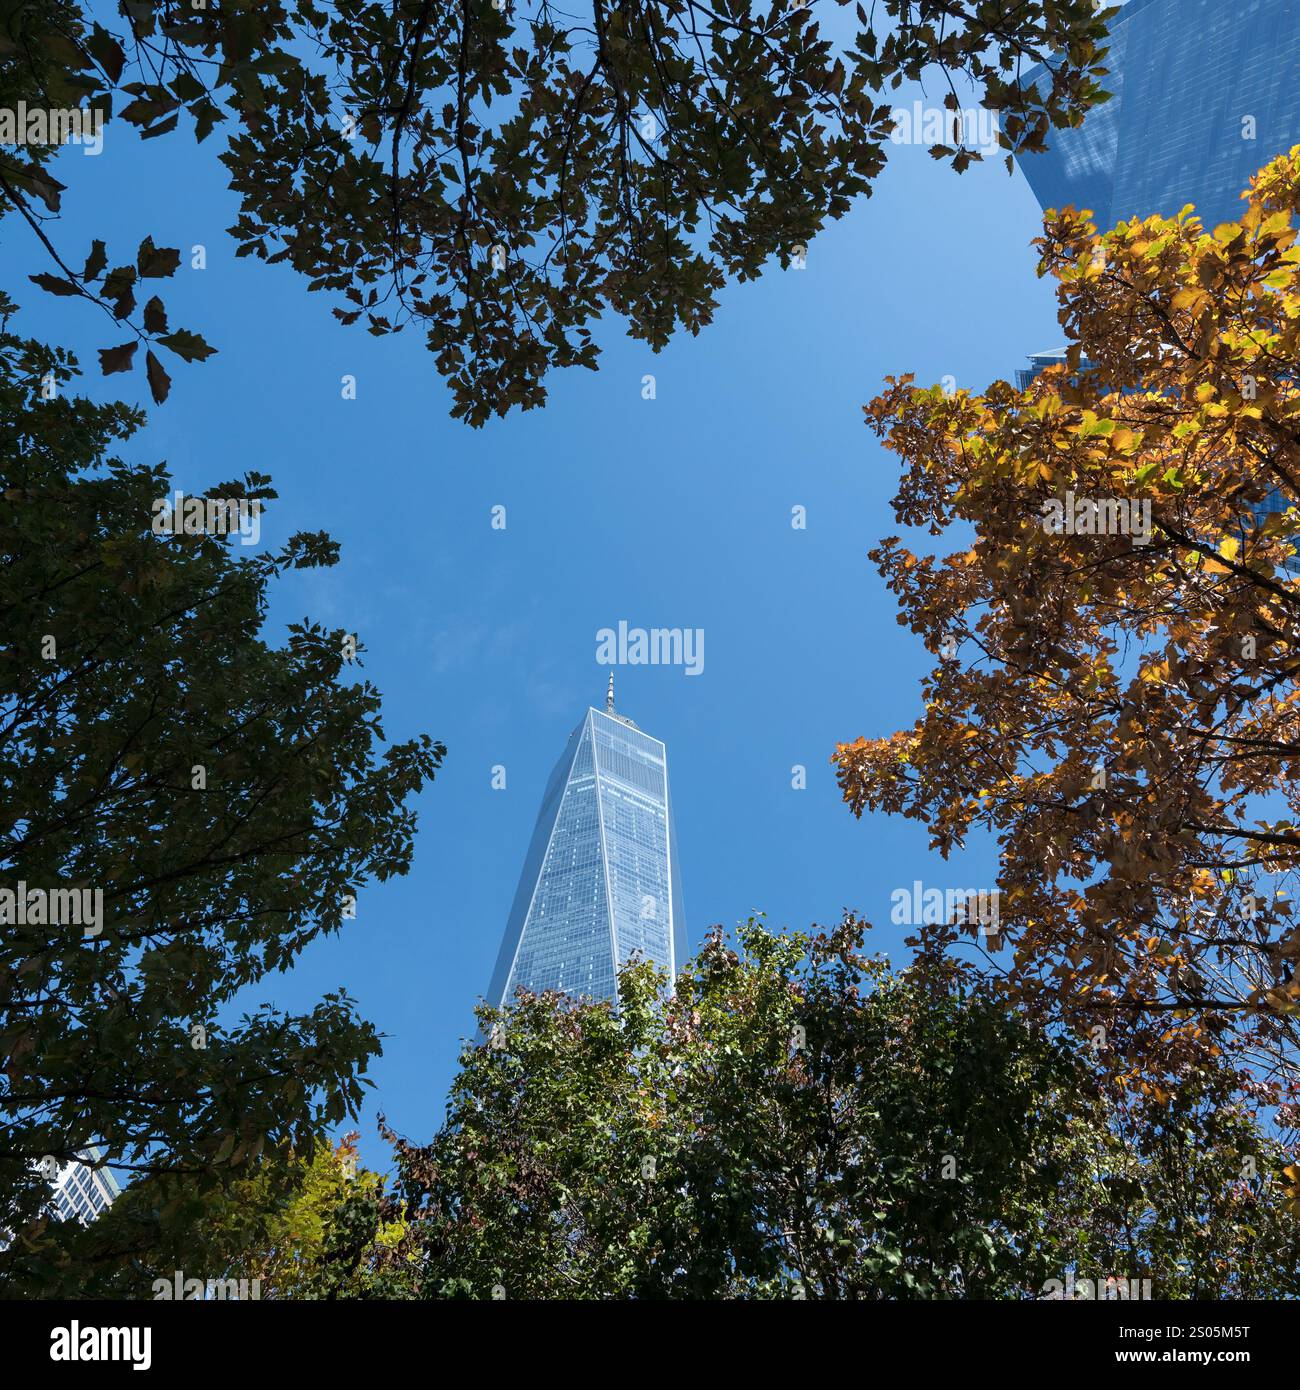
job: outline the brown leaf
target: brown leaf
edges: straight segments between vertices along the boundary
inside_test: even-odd
[[[98,350],[102,373],[106,375],[130,370],[137,344],[134,340],[116,347]]]
[[[66,297],[77,295],[79,291],[78,286],[70,280],[47,273],[41,273],[29,276],[30,280],[48,292],[57,296]]]
[[[137,257],[137,269],[141,278],[166,278],[174,274],[180,262],[180,251],[175,248],[155,248],[151,235],[143,240],[139,247]]]
[[[147,332],[154,334],[160,334],[165,332],[167,328],[167,318],[164,304],[158,296],[154,296],[146,303],[143,314],[144,326]]]
[[[146,354],[146,371],[153,398],[156,404],[161,404],[166,400],[169,393],[171,382],[170,378],[153,352],[149,350]]]

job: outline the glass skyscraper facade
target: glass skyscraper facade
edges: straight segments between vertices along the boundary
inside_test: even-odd
[[[1047,351],[1030,354],[1029,365],[1016,371],[1016,384],[1018,389],[1024,391],[1044,371],[1049,367],[1063,365],[1066,360],[1066,347],[1061,347]],[[1080,366],[1085,370],[1092,368],[1095,364],[1089,359],[1084,358]]]
[[[1206,230],[1242,215],[1239,195],[1259,168],[1300,141],[1300,9],[1293,0],[1130,0],[1112,20],[1104,86],[1113,96],[1086,116],[1080,128],[1050,131],[1046,153],[1018,155],[1018,162],[1041,206],[1089,208],[1102,232],[1122,220],[1159,214],[1169,216],[1192,202]],[[1041,67],[1027,76],[1034,83],[1045,76]]]
[[[101,1154],[98,1149],[90,1149],[82,1156],[91,1162],[72,1161],[64,1166],[52,1184],[52,1202],[59,1220],[77,1220],[87,1225],[109,1207],[122,1190],[108,1166],[93,1167],[89,1165],[99,1160]]]
[[[616,972],[635,955],[653,961],[674,976],[684,957],[684,921],[664,744],[613,710],[613,681],[605,710],[590,708],[571,736],[547,786],[518,887],[487,1000],[498,1008],[521,987],[533,992],[552,990],[616,1003]]]
[[[80,1158],[87,1162],[75,1161],[64,1164],[50,1183],[50,1208],[57,1221],[76,1220],[85,1226],[104,1212],[121,1193],[121,1186],[108,1166],[91,1166],[101,1160],[103,1150],[93,1147],[82,1152]],[[0,1227],[0,1252],[9,1247],[13,1237],[11,1231]]]

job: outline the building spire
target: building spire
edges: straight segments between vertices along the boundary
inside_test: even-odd
[[[614,682],[614,674],[611,670],[608,686],[606,708],[608,713],[612,715],[615,711]]]

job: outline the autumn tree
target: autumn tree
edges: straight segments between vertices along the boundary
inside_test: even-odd
[[[407,801],[432,778],[446,750],[425,736],[386,745],[378,692],[359,676],[356,635],[298,621],[278,647],[261,635],[271,583],[290,570],[335,564],[338,548],[325,534],[296,534],[285,546],[243,554],[224,533],[155,533],[159,502],[172,492],[165,468],[127,462],[116,453],[143,421],[138,411],[69,395],[77,364],[66,354],[12,335],[7,300],[0,305],[0,892],[0,1228],[15,1235],[0,1257],[0,1281],[40,1278],[47,1224],[48,1173],[96,1144],[126,1174],[212,1172],[241,1166],[272,1145],[305,1148],[318,1132],[355,1112],[378,1037],[341,989],[298,1017],[266,1005],[238,1016],[231,1004],[244,988],[293,963],[306,944],[356,916],[364,883],[408,871],[416,819]],[[265,506],[276,496],[263,475],[214,486],[209,496]]]
[[[830,0],[596,0],[568,11],[543,0],[406,0],[402,3],[226,0],[197,8],[182,0],[120,0],[115,19],[69,0],[24,0],[7,8],[0,32],[0,96],[7,107],[87,106],[110,113],[107,140],[126,122],[148,140],[171,136],[183,123],[200,143],[214,134],[241,211],[231,231],[240,254],[289,265],[335,301],[334,314],[379,336],[417,325],[454,392],[454,414],[472,422],[543,403],[550,369],[596,365],[593,323],[611,310],[655,350],[680,328],[696,334],[711,318],[726,278],[752,279],[773,259],[783,266],[864,194],[884,164],[892,122],[886,96],[905,80],[928,80],[954,113],[962,93],[1000,112],[1005,149],[1040,150],[1053,126],[1076,125],[1100,99],[1108,15],[1090,0],[1030,0],[1010,7],[981,0],[880,0],[869,7]],[[104,370],[138,367],[132,345],[145,344],[155,401],[166,391],[166,354],[192,360],[212,350],[197,333],[169,331],[159,295],[137,316],[138,258],[58,246],[54,227],[63,189],[48,150],[33,145],[0,159],[0,207],[23,218],[54,261],[40,281],[50,292],[96,300],[128,335]],[[955,119],[952,138],[931,150],[959,170],[981,156]],[[1050,72],[1035,86],[1025,76],[1052,56]]]
[[[833,760],[852,812],[885,811],[922,821],[942,855],[980,838],[999,849],[1003,954],[994,958],[1016,995],[1095,1043],[1116,1073],[1159,1094],[1204,1044],[1224,1049],[1247,1077],[1270,1085],[1284,1125],[1294,1125],[1300,1013],[1294,879],[1300,860],[1296,758],[1300,750],[1300,598],[1295,561],[1300,522],[1300,253],[1292,218],[1300,203],[1300,146],[1256,175],[1237,222],[1204,228],[1191,207],[1098,232],[1085,210],[1050,211],[1039,246],[1039,274],[1055,279],[1068,357],[1020,391],[999,380],[981,394],[924,389],[903,376],[867,407],[868,423],[905,465],[895,507],[898,523],[955,545],[947,556],[893,535],[872,552],[908,626],[938,658],[923,686],[924,713],[909,730],[840,744]]]

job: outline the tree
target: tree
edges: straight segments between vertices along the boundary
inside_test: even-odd
[[[1069,1267],[1099,1286],[1103,1280],[1151,1281],[1151,1296],[1160,1299],[1264,1299],[1300,1296],[1300,1204],[1295,1198],[1297,1148],[1280,1144],[1258,1114],[1272,1097],[1268,1088],[1246,1082],[1208,1050],[1158,1091],[1139,1092],[1110,1078],[1098,1079],[1106,1126],[1100,1138],[1095,1123],[1075,1121],[1066,1153],[1064,1189],[1043,1210],[1040,1240],[1064,1253]]]
[[[426,1147],[394,1136],[397,1180],[357,1170],[351,1139],[299,1155],[271,1149],[241,1172],[145,1176],[90,1228],[59,1227],[65,1286],[100,1295],[148,1298],[157,1278],[258,1279],[261,1298],[909,1298],[1105,1296],[1117,1281],[1132,1296],[1226,1298],[1300,1294],[1300,1238],[1286,1190],[1289,1154],[1257,1121],[1253,1095],[1209,1047],[1165,1095],[1134,1094],[1105,1073],[1092,1052],[1036,1026],[952,950],[952,929],[929,932],[913,964],[900,972],[862,953],[865,925],[850,917],[829,934],[775,934],[751,920],[732,942],[715,930],[665,1002],[662,977],[646,963],[628,965],[620,978],[620,1007],[523,992],[503,1011],[482,1008],[483,1035],[465,1048],[443,1128]]]
[[[1300,1292],[1296,1225],[1285,1204],[1287,1152],[1259,1126],[1231,1071],[1206,1049],[1183,1094],[1133,1099],[1097,1066],[1091,1052],[1039,1028],[949,951],[950,938],[936,932],[904,971],[861,953],[865,924],[849,917],[832,933],[774,935],[754,920],[741,929],[736,949],[716,930],[664,1002],[655,970],[635,963],[621,974],[619,1013],[608,1005],[523,994],[506,1010],[481,1009],[484,1037],[465,1049],[443,1128],[428,1147],[397,1140],[399,1177],[386,1212],[406,1233],[397,1261],[419,1297],[597,1298],[882,1298],[1035,1297],[1076,1269],[1081,1278],[1151,1279],[1155,1297],[1272,1295]]]
[[[943,855],[980,833],[997,838],[1002,932],[1014,949],[1007,971],[1015,993],[1101,1040],[1117,1074],[1176,1077],[1205,1043],[1228,1049],[1247,1075],[1273,1082],[1284,1125],[1295,1123],[1300,941],[1290,891],[1300,857],[1294,760],[1300,749],[1300,592],[1289,565],[1300,529],[1300,393],[1300,256],[1290,215],[1300,206],[1300,146],[1260,172],[1238,222],[1205,230],[1189,206],[1175,217],[1134,220],[1099,235],[1085,210],[1048,213],[1038,273],[1055,278],[1068,359],[1021,391],[997,381],[982,395],[921,389],[904,376],[867,407],[868,423],[906,463],[895,507],[898,522],[956,538],[958,549],[942,560],[887,537],[872,554],[900,606],[900,617],[940,658],[923,686],[925,713],[909,731],[840,744],[833,759],[850,809],[896,812],[923,821]]]
[[[302,1154],[274,1149],[241,1168],[203,1174],[166,1172],[147,1175],[130,1185],[108,1210],[87,1226],[66,1222],[51,1233],[59,1242],[62,1288],[43,1286],[39,1294],[137,1299],[218,1296],[217,1290],[236,1288],[245,1299],[400,1296],[403,1264],[389,1255],[401,1244],[402,1224],[382,1221],[379,1212],[386,1180],[358,1165],[355,1132],[334,1145],[317,1140]],[[366,1248],[385,1254],[382,1261],[357,1262],[347,1237],[355,1230]]]
[[[178,0],[120,0],[121,23],[110,28],[69,0],[25,0],[0,36],[0,96],[41,108],[85,102],[155,139],[175,132],[183,114],[201,142],[220,124],[231,127],[221,158],[242,209],[231,231],[241,254],[287,264],[336,298],[335,316],[379,336],[419,324],[456,400],[453,413],[473,423],[545,401],[544,377],[553,367],[596,365],[591,324],[610,309],[657,351],[679,327],[695,333],[711,319],[725,277],[754,278],[773,256],[783,267],[869,187],[884,163],[892,116],[880,98],[904,81],[936,76],[950,112],[959,112],[958,82],[1001,115],[1005,149],[1041,149],[1052,126],[1076,125],[1100,99],[1107,17],[1091,0],[1031,0],[1008,8],[974,0],[882,0],[868,12],[857,3],[845,43],[828,39],[806,3],[752,5],[741,0],[596,0],[575,15],[536,3],[346,0],[328,9],[311,0],[190,6]],[[186,355],[212,350],[193,334],[168,334],[162,310],[133,319],[138,268],[128,263],[109,272],[102,242],[80,272],[47,236],[61,189],[44,150],[0,162],[0,199],[28,222],[57,262],[44,288],[96,299],[139,340]],[[980,155],[957,120],[952,140],[931,147],[959,171]],[[1040,89],[1024,80],[1030,68],[1054,58]],[[104,369],[127,370],[129,341]],[[156,401],[166,386],[150,371]]]
[[[41,1280],[48,1186],[45,1172],[99,1144],[115,1166],[134,1173],[210,1173],[239,1166],[272,1146],[305,1148],[319,1129],[355,1112],[378,1036],[340,989],[297,1018],[266,1005],[236,1020],[221,1012],[242,988],[292,963],[307,943],[352,916],[362,883],[407,872],[416,821],[406,801],[433,776],[446,750],[425,736],[384,747],[378,691],[352,674],[356,637],[308,622],[293,624],[281,648],[261,639],[269,583],[289,569],[334,564],[338,548],[325,534],[297,534],[283,547],[236,559],[226,534],[207,529],[154,534],[171,491],[165,469],[127,463],[112,453],[143,421],[138,411],[64,395],[77,367],[68,354],[21,340],[7,330],[12,304],[0,301],[0,618],[0,882],[0,1229],[17,1235],[0,1259],[0,1280]],[[264,475],[215,486],[202,501],[258,509],[275,496]]]

